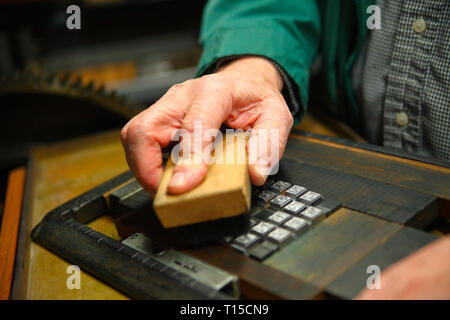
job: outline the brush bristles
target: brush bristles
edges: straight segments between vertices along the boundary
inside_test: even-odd
[[[188,247],[207,243],[220,240],[226,237],[232,237],[240,235],[248,231],[250,227],[250,214],[244,213],[231,217],[177,227],[171,228],[164,228],[153,210],[151,203],[146,205],[133,211],[118,219],[118,229],[125,229],[131,232],[141,232],[153,240],[164,246]],[[122,238],[128,234],[121,234]]]

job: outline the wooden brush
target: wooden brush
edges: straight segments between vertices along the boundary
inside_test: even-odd
[[[167,163],[165,171],[153,202],[153,207],[156,214],[163,227],[171,230],[171,234],[178,234],[186,244],[193,244],[215,240],[228,236],[235,236],[241,234],[249,228],[249,213],[251,206],[251,185],[248,172],[246,146],[246,137],[244,133],[224,134],[222,141],[216,141],[216,145],[211,155],[214,160],[212,164],[209,164],[205,180],[195,188],[183,194],[175,195],[167,193],[167,187],[172,175],[175,165],[170,158]]]

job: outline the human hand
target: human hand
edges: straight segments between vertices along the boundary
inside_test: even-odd
[[[195,121],[200,121],[203,130],[219,129],[222,123],[234,129],[252,129],[247,149],[250,158],[256,159],[249,164],[249,175],[253,184],[262,185],[267,177],[267,173],[275,164],[271,157],[271,147],[275,146],[278,156],[277,162],[282,155],[294,120],[280,92],[283,84],[281,76],[271,62],[263,58],[255,57],[238,58],[215,73],[181,83],[170,88],[166,94],[153,105],[130,120],[121,131],[121,138],[128,163],[136,178],[143,187],[151,193],[156,192],[163,171],[162,148],[168,146],[177,131],[181,128],[193,133]],[[206,159],[202,157],[200,163],[194,164],[180,163],[176,165],[168,187],[168,193],[177,194],[190,190],[202,182],[206,175],[207,169]],[[278,135],[275,139],[269,134],[266,139],[268,150],[259,150],[255,147],[258,142],[258,131],[273,129],[278,130]],[[201,150],[209,150],[212,141],[202,141]],[[199,154],[192,154],[190,158],[197,158]],[[190,152],[198,153],[195,148]]]
[[[394,299],[398,300],[427,299],[450,299],[450,236],[445,237],[435,241],[389,267],[381,273],[381,289],[365,289],[355,298],[368,300],[377,299]]]

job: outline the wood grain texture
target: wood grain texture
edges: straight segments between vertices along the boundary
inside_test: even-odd
[[[216,141],[216,147],[211,155],[214,159],[213,163],[209,164],[205,180],[193,189],[182,194],[174,195],[168,193],[167,188],[175,167],[174,163],[171,158],[167,163],[165,171],[161,179],[153,204],[156,214],[164,227],[169,228],[182,226],[236,216],[248,212],[251,207],[251,186],[247,164],[246,138],[244,133],[224,135],[223,141]]]
[[[285,156],[296,160],[314,165],[352,174],[378,181],[398,186],[444,199],[450,200],[450,169],[434,165],[374,152],[341,145],[332,142],[324,141],[316,138],[291,135],[293,137],[297,137],[299,139],[290,139],[286,148]]]
[[[228,247],[217,245],[213,245],[202,248],[198,248],[194,250],[185,250],[185,252],[233,274],[238,275],[242,294],[246,299],[319,299],[324,298],[321,290],[312,285],[281,271],[248,258]]]
[[[362,289],[366,287],[367,278],[373,273],[368,274],[367,271],[368,266],[373,265],[379,266],[382,270],[424,246],[437,239],[435,235],[425,232],[407,227],[405,227],[390,238],[384,244],[377,248],[361,260],[326,287],[326,291],[340,298],[351,299],[355,297]]]
[[[29,235],[31,231],[44,216],[48,212],[65,202],[118,175],[128,169],[120,142],[118,130],[81,138],[69,141],[36,148],[32,152],[31,166],[27,169],[31,171],[31,180],[27,182],[30,188],[28,194],[24,200],[27,205],[28,210],[23,212],[24,217],[27,221],[22,224],[24,241],[22,262],[20,268],[15,271],[13,299],[126,299],[126,296],[112,288],[85,272],[81,270],[81,290],[69,290],[66,286],[67,277],[66,270],[70,264],[51,252],[32,242]],[[88,224],[92,228],[114,238],[119,238],[111,217],[103,216]]]
[[[68,275],[64,272],[69,264],[57,256],[29,241],[29,232],[42,218],[44,214],[57,206],[111,178],[127,169],[119,137],[119,131],[94,136],[36,149],[33,153],[29,171],[32,171],[28,194],[25,200],[29,209],[22,211],[28,221],[25,225],[22,238],[25,243],[23,253],[23,266],[16,270],[17,288],[14,292],[14,297],[24,299],[122,299],[127,297],[82,271],[82,290],[67,290],[65,284]],[[278,260],[259,273],[253,271],[257,262],[248,259],[228,248],[224,251],[214,251],[215,247],[199,249],[193,255],[204,256],[206,261],[211,261],[242,274],[243,291],[250,297],[270,298],[279,297],[299,298],[308,296],[304,280],[312,281],[314,290],[310,291],[311,296],[321,291],[314,283],[324,287],[346,271],[351,265],[355,264],[381,245],[384,241],[401,229],[400,225],[342,208],[341,211],[328,218],[305,236],[271,258],[281,255]],[[313,157],[314,153],[308,144],[315,143],[301,138],[304,143],[297,144],[293,139],[288,143],[300,149],[288,151],[289,157],[298,156],[297,160],[318,167],[331,167],[332,170],[380,181],[385,177],[389,185],[401,185],[400,174],[388,172],[388,168],[383,168],[381,173],[373,173],[380,170],[375,164],[378,157],[374,155],[375,163],[364,164],[361,159],[354,160],[356,152],[340,153],[335,146],[320,145],[320,151]],[[92,222],[89,226],[118,240],[117,231],[111,218],[104,216]],[[437,169],[419,165],[421,173],[431,172],[427,179],[434,179],[437,175]],[[390,161],[402,166],[404,162],[388,159]],[[416,190],[421,182],[416,179]],[[337,161],[333,158],[332,153],[336,153]],[[302,146],[310,149],[302,152]],[[404,180],[411,179],[406,173]],[[415,173],[413,164],[408,164],[412,169]]]
[[[8,178],[8,184],[6,194],[5,206],[4,208],[0,234],[0,300],[6,300],[10,298],[10,294],[12,281],[18,236],[22,205],[26,171],[25,167],[21,167],[11,171]]]
[[[348,270],[357,262],[383,243],[402,228],[401,225],[393,223],[351,210],[342,208],[319,224],[310,231],[268,259],[264,263],[274,268],[287,273],[301,280],[312,284],[320,288],[324,288],[341,274]]]
[[[427,212],[427,217],[434,218],[438,217],[437,199],[436,197],[389,184],[366,178],[360,176],[313,165],[308,163],[304,163],[289,158],[285,158],[281,160],[277,179],[289,181],[296,181],[304,187],[321,193],[327,198],[339,200],[346,207],[355,210],[373,215],[384,219],[402,224],[412,224],[416,227],[423,228],[432,221],[420,219],[422,212]]]

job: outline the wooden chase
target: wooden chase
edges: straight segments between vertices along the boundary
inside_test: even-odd
[[[184,250],[184,252],[238,276],[243,297],[250,299],[278,298],[295,299],[323,298],[331,295],[342,298],[353,298],[365,285],[367,264],[378,264],[382,270],[437,238],[436,234],[445,234],[445,227],[432,233],[421,230],[450,213],[450,168],[447,164],[393,152],[381,148],[300,133],[296,133],[289,139],[277,179],[295,182],[341,202],[342,208],[262,263],[239,253],[227,245],[217,244]],[[12,293],[12,297],[18,299],[118,299],[127,297],[82,270],[82,290],[67,290],[65,271],[69,263],[42,247],[30,241],[29,233],[50,210],[127,170],[118,131],[95,136],[38,148],[32,152],[28,170]],[[142,221],[148,221],[148,214],[141,213],[141,218],[132,212],[139,203],[135,197],[149,198],[144,192],[133,187],[132,196],[115,192],[115,198],[105,202],[118,206],[117,216],[103,215],[87,225],[117,240],[142,230]],[[83,213],[78,209],[80,216],[90,215],[89,209]],[[224,181],[231,184],[230,176],[225,176]],[[94,204],[91,208],[104,208]]]

